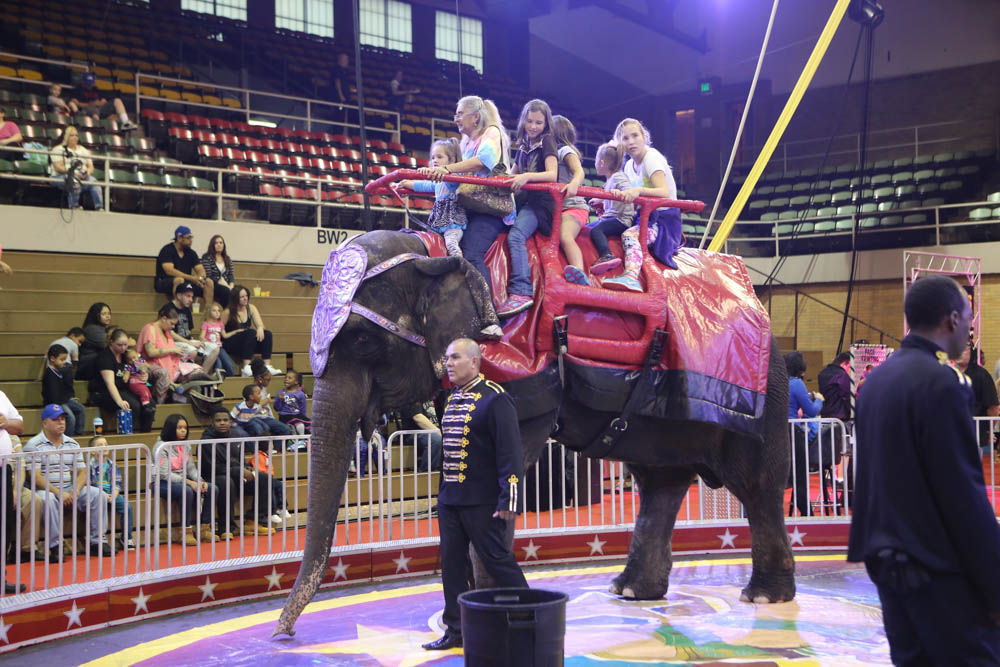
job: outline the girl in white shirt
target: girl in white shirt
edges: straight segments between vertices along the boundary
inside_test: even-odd
[[[614,141],[627,155],[623,170],[632,187],[622,191],[622,200],[630,204],[640,196],[677,199],[676,186],[670,166],[661,152],[651,146],[650,134],[641,122],[632,118],[626,118],[620,122],[615,131]],[[643,292],[639,277],[643,257],[639,239],[640,225],[634,225],[621,234],[625,257],[625,266],[623,274],[617,277],[602,280],[602,285],[608,289],[639,292]],[[651,246],[656,240],[659,230],[657,225],[649,224],[647,245]]]

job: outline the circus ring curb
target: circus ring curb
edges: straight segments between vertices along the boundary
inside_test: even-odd
[[[21,647],[128,623],[230,603],[287,594],[295,580],[302,555],[301,551],[203,563],[46,590],[5,598],[0,605],[0,654]],[[436,574],[438,562],[438,539],[430,539],[380,543],[372,547],[339,547],[332,551],[322,586],[324,590],[347,584],[370,583]],[[607,530],[580,528],[552,533],[536,530],[518,531],[515,541],[515,552],[521,565],[577,563],[622,559],[627,554],[633,532],[626,528]],[[674,556],[750,553],[750,534],[747,522],[719,521],[675,526],[672,545]],[[849,519],[790,521],[786,526],[795,552],[846,550]]]

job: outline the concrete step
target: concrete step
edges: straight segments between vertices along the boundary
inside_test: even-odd
[[[0,381],[0,391],[4,392],[12,403],[20,409],[42,406],[41,391],[41,381]],[[222,385],[223,394],[228,397],[240,397],[244,386],[252,382],[252,378],[233,377],[225,379]],[[78,400],[86,401],[88,393],[87,381],[79,380],[74,382],[74,389]],[[273,377],[268,389],[269,393],[273,396],[284,387],[283,377]],[[303,389],[308,395],[312,395],[313,385],[313,375],[303,375]]]
[[[56,292],[71,288],[75,291],[120,293],[126,292],[155,294],[152,273],[84,273],[67,270],[61,271],[22,269],[4,279],[4,290],[35,290]],[[315,299],[318,293],[318,287],[302,286],[296,281],[286,280],[280,277],[266,278],[255,277],[241,284],[251,290],[251,298],[266,313],[265,305],[268,299],[278,297],[310,297]],[[269,297],[257,297],[252,295],[256,287],[270,293]],[[79,306],[84,309],[97,299],[85,299]],[[107,303],[115,303],[113,298]]]
[[[0,310],[0,330],[11,333],[45,330],[65,333],[68,329],[81,324],[83,315],[78,311]],[[279,316],[269,316],[263,304],[260,312],[267,330],[271,330],[273,334],[309,331],[311,327],[312,314],[287,314]],[[136,312],[124,312],[120,310],[113,310],[113,324],[137,335],[145,325],[156,320],[156,311]],[[195,315],[195,326],[200,328],[201,318]]]
[[[114,314],[119,311],[132,312],[155,313],[166,301],[165,296],[146,289],[136,292],[126,292],[111,290],[85,289],[73,282],[74,291],[61,290],[55,291],[36,289],[3,289],[4,309],[19,310],[70,311],[77,313],[77,322],[72,326],[80,326],[90,303],[101,302],[110,304]],[[271,317],[292,314],[311,315],[315,307],[316,296],[293,297],[289,296],[274,296],[270,297],[257,297],[252,299],[264,315]],[[205,312],[200,312],[195,316],[199,327]]]
[[[147,276],[153,276],[155,272],[155,253],[159,253],[159,247],[150,247],[151,255],[145,257],[110,255],[8,251],[4,252],[4,260],[17,272],[24,270],[48,271],[54,268],[66,272],[103,274],[111,268],[116,272]],[[318,282],[323,266],[314,265],[276,264],[252,262],[241,262],[234,259],[234,273],[239,283],[249,277],[258,278],[279,279],[291,272],[310,272]],[[198,248],[199,257],[203,250]]]
[[[28,332],[0,332],[0,350],[5,355],[36,355],[41,356],[52,341],[66,333],[66,327]],[[299,332],[288,332],[274,333],[273,346],[274,355],[276,359],[282,357],[285,353],[302,352],[308,351],[310,342],[310,324],[306,324]],[[277,324],[278,318],[268,318],[265,313],[265,323],[269,328],[273,319]],[[1,375],[6,378],[11,376]]]

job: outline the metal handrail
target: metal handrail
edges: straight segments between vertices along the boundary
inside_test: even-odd
[[[57,60],[24,55],[5,51],[0,51],[0,56],[12,57],[21,60],[51,64],[78,69],[85,71],[90,71],[89,65],[78,63]],[[70,89],[72,86],[63,86]]]

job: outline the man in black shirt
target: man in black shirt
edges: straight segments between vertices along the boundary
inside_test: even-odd
[[[1000,401],[998,397],[996,386],[990,373],[978,363],[979,352],[969,342],[956,364],[972,381],[973,401],[972,412],[974,417],[995,417],[1000,416]],[[989,421],[978,422],[979,442],[979,447],[988,452],[992,439],[992,432]]]
[[[850,378],[848,371],[850,360],[850,353],[841,353],[833,361],[820,372],[817,379],[820,394],[824,397],[824,403],[820,413],[822,417],[836,418],[846,423],[851,419],[851,401]]]
[[[917,279],[907,290],[903,310],[911,330],[895,353],[871,372],[856,403],[857,464],[856,485],[847,561],[863,562],[879,593],[892,662],[897,665],[1000,664],[1000,528],[987,494],[971,411],[972,391],[970,379],[948,361],[960,357],[967,343],[971,308],[964,292],[954,280],[940,275]]]
[[[523,476],[523,452],[516,412],[513,402],[500,385],[484,379],[479,373],[480,353],[478,342],[461,337],[450,344],[446,353],[446,366],[449,379],[455,386],[441,421],[442,426],[444,458],[438,497],[438,512],[441,549],[441,568],[445,601],[445,608],[442,619],[447,631],[439,640],[422,645],[426,650],[446,650],[463,645],[458,597],[468,589],[467,573],[468,549],[471,542],[497,587],[510,588],[527,588],[527,583],[505,538],[508,521],[515,518],[520,509],[517,497],[519,479]]]
[[[154,284],[155,290],[170,297],[174,295],[175,290],[181,283],[190,282],[197,297],[204,297],[207,308],[213,302],[214,282],[208,278],[197,254],[192,249],[193,235],[189,227],[182,225],[175,228],[174,241],[162,247],[157,257]]]

